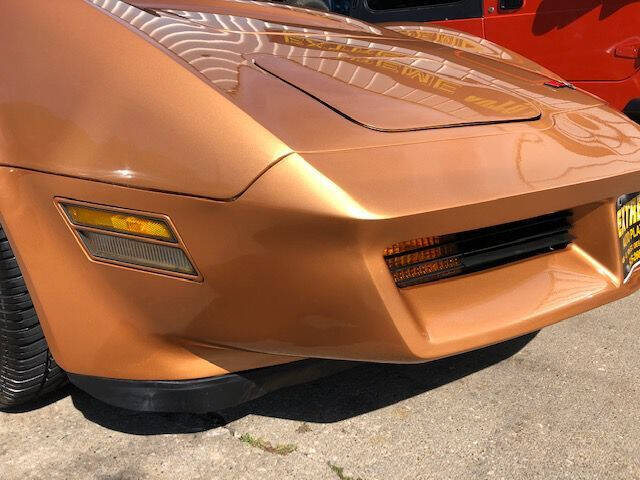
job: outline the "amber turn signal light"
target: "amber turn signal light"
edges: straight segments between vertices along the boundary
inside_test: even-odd
[[[441,244],[442,237],[435,236],[433,237],[423,237],[396,243],[384,249],[383,255],[386,256],[394,255],[406,252],[435,246]]]
[[[121,233],[164,240],[171,242],[177,242],[175,237],[166,223],[160,219],[152,218],[114,211],[104,210],[86,206],[67,204],[62,205],[70,221],[75,225],[89,227]]]

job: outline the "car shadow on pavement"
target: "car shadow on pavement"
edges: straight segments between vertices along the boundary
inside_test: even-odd
[[[74,387],[69,387],[74,406],[89,420],[111,430],[138,435],[179,434],[200,432],[219,427],[250,414],[313,423],[331,423],[353,417],[388,406],[417,395],[423,394],[503,361],[520,351],[536,336],[538,332],[478,350],[428,363],[411,365],[355,363],[353,368],[307,383],[286,388],[238,406],[207,414],[140,413],[106,405]]]
[[[250,414],[294,420],[311,423],[331,423],[343,420],[385,407],[415,396],[423,394],[496,364],[514,355],[528,344],[538,333],[531,334],[478,350],[431,362],[418,364],[384,364],[362,363],[351,369],[305,384],[295,386],[275,392],[247,403],[218,412],[227,423]]]

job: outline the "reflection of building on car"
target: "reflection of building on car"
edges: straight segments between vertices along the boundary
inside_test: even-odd
[[[431,22],[468,33],[470,42],[486,39],[508,48],[548,68],[574,84],[606,100],[613,106],[623,111],[636,121],[640,120],[640,2],[636,0],[598,0],[585,2],[581,0],[313,0],[289,0],[312,8],[316,6],[371,22],[391,22],[405,24],[409,22]],[[420,26],[425,31],[430,31],[424,23]]]
[[[411,363],[436,359],[513,338],[622,297],[640,289],[640,275],[634,275],[640,249],[635,237],[640,221],[640,127],[593,96],[572,88],[545,68],[494,43],[440,27],[381,26],[338,15],[244,1],[202,0],[102,0],[66,2],[63,10],[55,2],[4,0],[0,39],[8,68],[0,75],[2,138],[0,153],[0,405],[16,405],[57,387],[66,377],[91,394],[119,406],[149,410],[213,410],[256,397],[270,389],[312,378],[316,359]]]

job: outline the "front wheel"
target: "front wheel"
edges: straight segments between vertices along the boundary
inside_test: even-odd
[[[0,226],[0,406],[5,407],[16,406],[38,398],[56,389],[68,381],[65,372],[57,365],[50,352],[21,272],[4,230]]]

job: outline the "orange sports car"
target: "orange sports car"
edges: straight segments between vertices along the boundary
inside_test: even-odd
[[[463,42],[438,42],[329,13],[252,2],[223,0],[104,0],[55,2],[4,0],[0,22],[3,67],[0,84],[0,403],[8,407],[40,396],[67,380],[112,405],[151,411],[204,411],[222,408],[330,371],[322,359],[380,362],[423,362],[514,338],[631,293],[640,286],[640,276],[633,274],[640,254],[640,126],[531,61],[491,44],[485,49]]]

